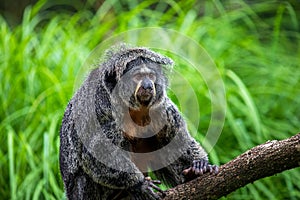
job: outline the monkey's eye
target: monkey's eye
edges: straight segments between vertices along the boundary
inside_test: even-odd
[[[143,76],[143,75],[139,73],[135,73],[137,74],[134,74],[133,78],[135,81],[139,81],[142,80]]]
[[[153,81],[155,81],[156,77],[154,73],[150,73],[149,76],[149,78]]]

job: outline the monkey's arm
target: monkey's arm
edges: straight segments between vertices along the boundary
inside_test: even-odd
[[[89,146],[83,147],[81,162],[84,171],[96,182],[104,186],[114,189],[124,189],[131,193],[136,198],[145,199],[159,199],[159,196],[152,190],[157,188],[152,180],[146,179],[140,171],[130,159],[127,152],[114,145],[109,139],[102,139],[98,143],[96,142],[98,138],[94,138],[93,143],[98,147],[93,147]]]
[[[132,187],[141,183],[144,181],[144,176],[131,161],[128,156],[126,152],[120,149],[112,143],[109,139],[105,138],[101,138],[101,141],[97,141],[100,137],[96,137],[91,140],[91,143],[84,145],[82,150],[81,159],[81,165],[86,173],[96,182],[100,184],[111,188],[118,189],[126,189]],[[101,137],[106,137],[102,135]]]
[[[181,167],[174,167],[177,173],[181,178],[181,182],[185,182],[194,178],[204,173],[208,172],[212,172],[217,173],[218,169],[215,165],[210,165],[208,161],[208,157],[206,152],[200,144],[189,134],[185,121],[178,110],[176,106],[171,102],[167,110],[169,118],[171,131],[170,132],[174,134],[174,139],[177,138],[178,148],[181,152],[180,158],[174,163]]]
[[[187,159],[197,160],[201,159],[208,160],[207,154],[205,150],[200,145],[189,133],[184,119],[176,106],[169,99],[167,102],[168,107],[167,108],[167,113],[169,124],[168,138],[173,139],[175,139],[177,144],[178,144],[178,147],[183,147],[179,149],[181,150],[182,156],[189,158]],[[189,164],[192,164],[192,160],[191,163]]]

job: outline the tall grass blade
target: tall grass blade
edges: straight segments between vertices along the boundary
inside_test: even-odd
[[[16,199],[17,184],[16,181],[15,164],[14,149],[14,136],[15,134],[11,127],[10,127],[6,129],[8,129],[8,149],[9,167],[9,177],[10,189],[11,199],[14,200]]]

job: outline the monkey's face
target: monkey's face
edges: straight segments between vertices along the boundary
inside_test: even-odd
[[[134,95],[135,100],[139,102],[140,104],[144,106],[148,106],[150,102],[156,95],[156,91],[155,86],[156,76],[155,71],[145,65],[141,66],[140,66],[132,72],[132,79],[135,84],[133,85],[136,85]]]
[[[158,104],[165,95],[165,90],[167,83],[165,76],[163,74],[161,65],[151,62],[147,62],[145,61],[139,62],[136,61],[128,64],[128,70],[124,74],[119,85],[119,95],[125,103],[128,106],[134,109],[138,109],[142,106],[147,107],[153,106],[154,104]]]

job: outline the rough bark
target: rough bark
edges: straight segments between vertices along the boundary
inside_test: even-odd
[[[271,176],[286,170],[298,167],[300,166],[300,132],[298,134],[287,139],[279,141],[275,140],[269,141],[264,144],[259,145],[247,151],[224,165],[220,166],[220,171],[218,175],[206,174],[198,178],[186,183],[170,189],[166,191],[166,196],[163,200],[194,199],[217,199],[223,196],[225,196],[239,188],[240,188],[259,179],[266,177]]]

